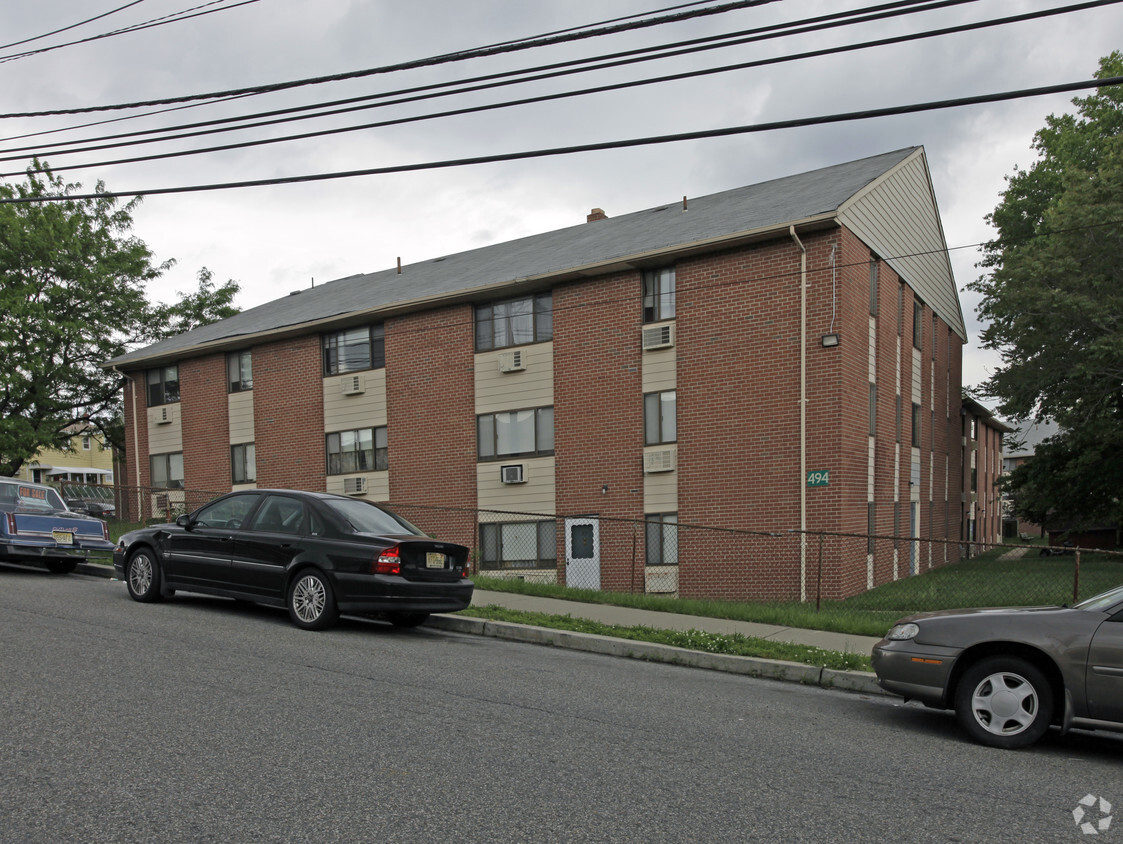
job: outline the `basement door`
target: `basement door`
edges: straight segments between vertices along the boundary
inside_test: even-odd
[[[599,520],[594,517],[577,517],[565,519],[566,575],[566,585],[572,588],[600,590]]]

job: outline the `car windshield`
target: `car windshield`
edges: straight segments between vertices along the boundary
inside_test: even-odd
[[[1104,611],[1123,600],[1123,585],[1120,586],[1076,604],[1075,608],[1084,610],[1095,611]]]
[[[424,535],[422,531],[402,518],[369,502],[354,500],[328,499],[321,502],[349,523],[357,533],[400,534],[404,533]]]
[[[21,507],[28,508],[63,510],[67,509],[60,496],[54,489],[47,487],[18,484],[1,484],[0,489],[0,500],[16,504]]]

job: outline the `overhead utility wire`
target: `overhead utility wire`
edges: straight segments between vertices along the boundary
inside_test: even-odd
[[[142,23],[78,40],[6,56],[0,56],[0,64],[68,47],[155,27],[184,21],[193,18],[228,10],[258,2],[260,0],[244,0],[235,4],[205,11],[196,11],[226,1],[224,0],[212,0],[210,2]]]
[[[297,114],[301,116],[236,126],[228,126],[208,132],[166,136],[154,140],[168,140],[336,115],[446,96],[451,96],[640,63],[776,38],[806,33],[975,2],[979,0],[897,0],[892,3],[718,35],[509,71],[320,103],[197,122],[41,145],[0,149],[0,154],[34,151],[39,156],[89,151],[129,145],[121,144],[71,149],[61,147],[235,123],[266,117]],[[427,97],[415,97],[382,103],[370,102],[396,96],[434,91],[498,80],[510,80],[502,83],[457,88]],[[355,103],[364,105],[310,114],[302,113],[322,108],[326,109]],[[1123,0],[1102,0],[1112,4]],[[626,61],[609,61],[634,57]],[[594,62],[604,63],[585,67]]]
[[[328,136],[363,130],[411,123],[446,117],[477,113],[598,93],[615,91],[647,85],[769,65],[900,43],[1064,13],[1068,9],[1054,9],[1001,19],[835,47],[727,66],[572,91],[421,115],[386,120],[361,125],[314,131],[299,134],[245,141],[203,148],[87,163],[58,166],[29,167],[26,171],[0,172],[0,177],[18,176],[25,172],[60,172],[89,168],[183,157]],[[1079,7],[1123,2],[1123,0],[1093,0]],[[19,160],[26,156],[0,157],[0,161]],[[176,136],[180,138],[209,133],[199,132]],[[131,143],[150,143],[164,139],[148,139]],[[65,150],[62,154],[76,153],[84,150]],[[400,100],[388,105],[411,101]],[[108,145],[100,148],[111,148],[118,145]]]
[[[0,119],[51,116],[137,108],[248,94],[267,93],[322,83],[352,79],[512,52],[597,37],[670,23],[778,2],[778,0],[738,0],[719,6],[679,13],[636,22],[590,29],[579,33],[535,39],[493,47],[479,48],[386,66],[279,83],[169,98],[120,104],[31,112],[0,114]]]
[[[335,180],[346,178],[452,168],[471,165],[514,161],[590,152],[637,147],[829,124],[1013,100],[1123,84],[1123,75],[1020,90],[861,111],[701,131],[467,158],[356,170],[233,182],[127,191],[104,191],[63,196],[0,198],[0,204],[33,203],[70,200],[162,195]]]
[[[4,45],[0,45],[0,49],[6,49],[46,38],[96,21],[146,1],[144,0],[135,0],[124,5],[101,14],[55,30],[40,35],[27,38]]]

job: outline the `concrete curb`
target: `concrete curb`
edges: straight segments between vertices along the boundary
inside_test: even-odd
[[[438,614],[431,617],[427,625],[439,629],[525,643],[551,646],[610,656],[650,661],[855,692],[882,695],[887,694],[877,684],[875,674],[867,672],[844,671],[791,662],[711,653],[631,640],[463,616]],[[93,563],[82,563],[76,568],[78,573],[110,579],[115,576],[113,566]]]
[[[652,661],[691,667],[869,694],[886,695],[877,684],[875,675],[869,672],[843,671],[791,662],[711,653],[624,639],[453,615],[433,615],[427,624],[440,629],[519,642],[552,646],[611,656]]]

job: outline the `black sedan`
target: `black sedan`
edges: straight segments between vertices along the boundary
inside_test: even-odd
[[[954,709],[959,722],[971,737],[982,744],[1006,748],[1024,747],[1038,740],[1052,726],[1123,731],[1123,590],[1123,585],[1070,607],[1007,608],[966,610],[925,613],[901,619],[873,649],[872,662],[880,685],[888,691],[936,708]]]
[[[406,520],[370,502],[336,495],[288,490],[248,490],[225,495],[169,524],[153,526],[122,535],[114,552],[114,568],[135,601],[154,603],[181,591],[215,595],[287,608],[294,625],[317,631],[334,625],[341,613],[379,614],[398,627],[411,627],[423,623],[432,612],[453,612],[468,607],[475,586],[468,578],[468,549],[461,545],[433,540]]]

